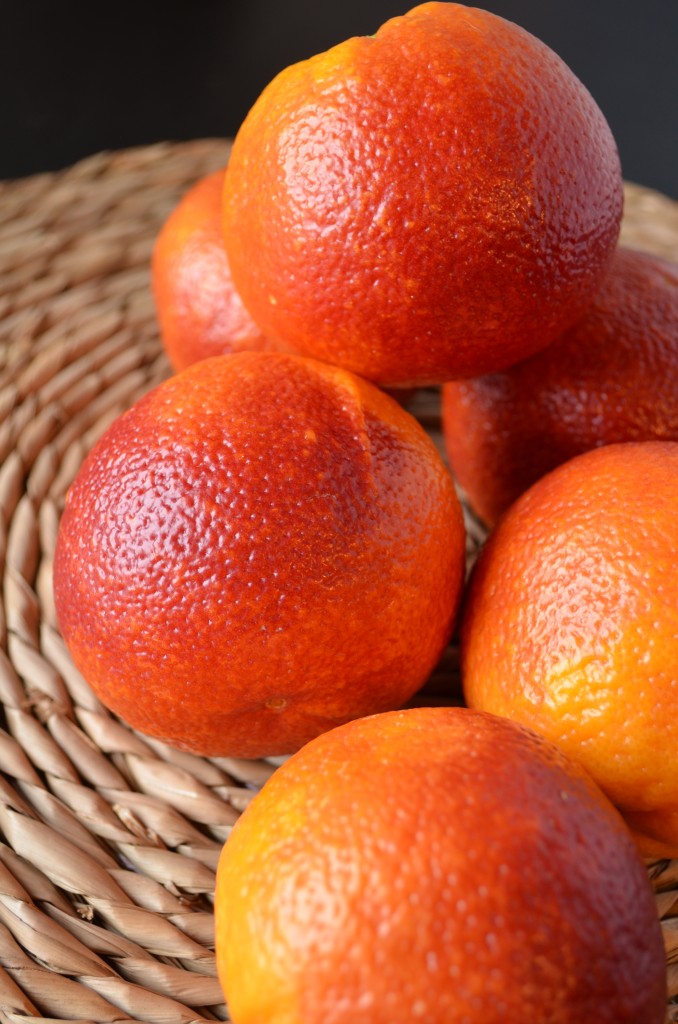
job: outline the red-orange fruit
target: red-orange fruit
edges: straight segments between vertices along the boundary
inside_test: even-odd
[[[678,442],[649,441],[612,444],[581,454],[549,472],[518,498],[498,523],[480,555],[467,588],[461,625],[461,666],[464,692],[468,705],[510,718],[539,732],[585,767],[626,819],[643,853],[649,857],[678,857],[678,573]]]
[[[225,170],[221,169],[202,178],[188,190],[163,224],[154,245],[151,264],[151,281],[162,342],[170,362],[175,370],[180,370],[201,359],[216,355],[267,348],[267,341],[245,308],[233,282],[223,236],[222,194]]]
[[[505,371],[470,380],[446,383],[442,390],[442,413],[445,444],[452,468],[475,511],[491,526],[520,494],[552,468],[590,449],[619,441],[678,440],[678,265],[655,256],[620,246],[615,255],[609,275],[584,317],[547,348]]]
[[[400,705],[424,683],[450,637],[462,585],[465,559],[465,530],[452,479],[431,439],[413,416],[374,386],[345,371],[299,357],[272,353],[243,353],[200,361],[162,384],[114,422],[86,460],[70,490],[59,529],[54,562],[54,586],[59,625],[76,665],[106,705],[139,730],[200,754],[256,757],[290,752],[320,732],[350,718]]]
[[[646,871],[620,818],[587,775],[536,735],[503,719],[459,708],[423,708],[378,715],[342,726],[314,740],[277,770],[239,819],[223,849],[218,867],[215,906],[217,967],[234,1024],[582,1024],[663,1024],[666,1006],[665,955],[655,906]]]
[[[385,23],[373,37],[353,38],[283,71],[262,91],[237,133],[224,186],[225,236],[234,280],[245,304],[264,333],[288,349],[349,368],[383,385],[432,383],[501,369],[547,345],[581,316],[597,290],[617,241],[622,208],[622,182],[617,147],[607,122],[588,90],[550,48],[520,27],[483,10],[450,3],[427,3]]]

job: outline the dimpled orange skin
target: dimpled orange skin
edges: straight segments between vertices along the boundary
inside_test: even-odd
[[[586,775],[535,735],[507,721],[460,708],[422,708],[379,715],[350,723],[311,742],[273,775],[236,824],[219,858],[215,899],[215,929],[218,972],[234,1024],[446,1024],[496,1024],[500,1022],[658,1024],[664,1021],[666,990],[664,951],[655,906],[645,869],[619,816]]]
[[[625,817],[645,855],[678,857],[678,574],[678,443],[656,441],[608,445],[576,457],[539,480],[514,503],[492,533],[470,579],[461,624],[461,663],[464,692],[468,705],[517,720],[546,736],[585,767]]]
[[[151,281],[162,342],[173,369],[180,370],[203,358],[240,351],[261,350],[269,345],[248,313],[234,287],[223,237],[222,197],[225,170],[221,169],[203,177],[188,190],[163,224],[154,245],[151,264]]]
[[[434,445],[419,423],[392,399],[352,374],[304,358],[272,353],[244,353],[202,361],[165,382],[114,423],[89,456],[70,489],[57,540],[54,569],[55,601],[62,633],[77,666],[106,705],[139,730],[200,754],[254,757],[290,752],[321,731],[356,716],[400,705],[423,684],[448,641],[459,600],[465,565],[465,529],[452,481]]]
[[[524,490],[551,469],[570,458],[601,445],[623,441],[678,440],[678,264],[621,246],[616,253],[608,276],[583,319],[544,350],[502,372],[465,381],[447,382],[442,389],[442,418],[446,448],[452,468],[476,513],[491,526]]]
[[[236,135],[225,185],[224,223],[233,277],[245,304],[264,333],[286,348],[346,367],[383,385],[435,383],[503,368],[548,344],[583,313],[599,284],[617,242],[622,206],[622,181],[616,145],[602,113],[584,86],[548,47],[517,26],[484,11],[455,4],[429,2],[385,23],[374,37],[354,38],[281,72],[257,99]]]

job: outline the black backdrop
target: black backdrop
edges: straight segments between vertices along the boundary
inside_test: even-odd
[[[121,0],[104,5],[76,0],[0,3],[0,179],[60,168],[99,150],[149,144],[157,141],[233,135],[253,100],[279,69],[355,34],[372,33],[387,18],[406,11],[415,3],[395,0],[295,0],[185,0],[177,3]],[[555,49],[589,88],[608,118],[619,147],[625,177],[678,198],[678,0],[487,0],[478,5],[521,24]]]

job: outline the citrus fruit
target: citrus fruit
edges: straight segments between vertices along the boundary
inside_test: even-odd
[[[465,381],[447,382],[442,389],[442,417],[446,450],[454,473],[478,515],[491,525],[522,492],[546,472],[575,455],[601,445],[623,441],[678,440],[678,265],[652,255],[621,247],[617,250],[608,276],[584,317],[544,350],[506,370]]]
[[[461,672],[467,704],[517,720],[543,734],[584,766],[631,824],[643,854],[678,856],[678,574],[678,443],[652,441],[614,444],[581,454],[547,474],[516,500],[493,531],[473,570],[461,623]]]
[[[225,170],[221,169],[203,177],[189,189],[165,221],[156,239],[151,259],[151,281],[162,342],[173,368],[178,371],[203,358],[245,350],[260,350],[268,344],[246,310],[234,286],[223,238],[222,196]]]
[[[255,757],[289,752],[323,730],[352,717],[400,705],[423,684],[449,639],[465,570],[465,530],[452,479],[432,441],[415,418],[377,388],[347,372],[299,357],[261,352],[204,359],[164,382],[115,421],[87,458],[70,489],[58,533],[54,566],[55,601],[61,630],[77,667],[106,705],[138,730],[201,754]]]
[[[587,776],[537,735],[508,721],[462,708],[423,708],[379,714],[339,727],[312,741],[277,770],[238,820],[219,857],[215,898],[217,969],[234,1024],[451,1024],[623,1022],[630,1024],[662,1024],[665,1011],[665,960],[658,919],[645,868],[620,817]]]
[[[486,11],[451,3],[427,3],[385,23],[373,37],[353,37],[320,54],[286,68],[267,85],[238,128],[224,190],[225,238],[235,284],[256,323],[282,347],[348,368],[383,385],[428,384],[503,368],[546,345],[584,313],[608,265],[618,236],[622,205],[622,181],[616,144],[606,120],[587,89],[551,49],[523,29]]]

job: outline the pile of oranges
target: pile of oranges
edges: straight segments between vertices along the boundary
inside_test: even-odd
[[[663,945],[642,857],[678,856],[678,581],[678,266],[618,245],[624,191],[615,140],[594,99],[555,53],[520,27],[480,9],[433,1],[280,73],[257,99],[235,139],[227,168],[197,183],[169,217],[155,245],[152,278],[161,336],[175,374],[116,421],[88,456],[67,497],[55,554],[54,587],[60,627],[76,664],[107,706],[139,730],[204,756],[289,756],[239,820],[221,855],[215,905],[218,968],[234,1024],[478,1024],[482,1022],[662,1024],[666,995]],[[458,636],[465,707],[401,709],[423,685],[453,635]],[[406,405],[410,388],[439,388],[448,465]],[[489,538],[469,575],[460,492],[488,526]]]

